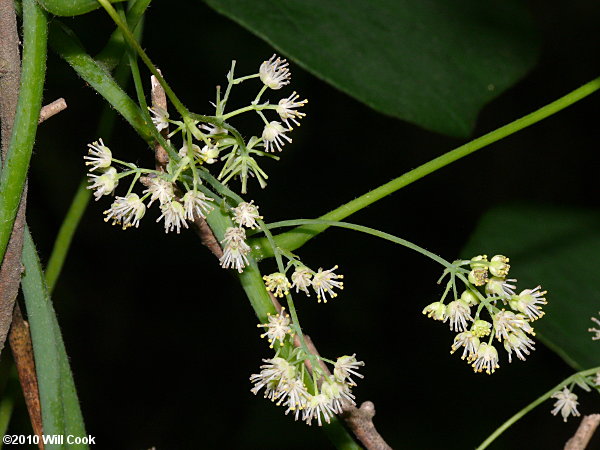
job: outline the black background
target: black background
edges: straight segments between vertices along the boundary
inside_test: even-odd
[[[330,448],[323,433],[285,416],[282,409],[250,393],[248,378],[271,353],[257,332],[255,316],[235,278],[223,270],[192,232],[165,235],[154,208],[138,229],[124,232],[103,222],[102,213],[111,202],[104,198],[88,207],[55,292],[54,303],[63,331],[89,433],[96,436],[97,448],[118,449],[258,448],[271,449]],[[569,367],[541,344],[526,363],[501,361],[502,368],[492,376],[476,375],[457,355],[449,356],[452,335],[446,327],[425,318],[420,309],[440,296],[439,266],[403,248],[346,230],[330,230],[309,243],[298,252],[311,267],[339,265],[345,277],[345,291],[327,306],[298,295],[297,304],[303,325],[323,354],[332,357],[356,352],[365,363],[365,378],[354,391],[359,401],[372,400],[377,407],[376,426],[394,448],[473,448],[507,418],[572,372]],[[515,200],[598,207],[598,97],[593,97],[433,174],[351,217],[351,221],[394,233],[450,259],[460,256],[461,249],[487,207]],[[262,191],[253,183],[247,196],[259,204],[266,221],[315,217],[463,143],[383,116],[316,79],[291,62],[293,81],[289,88],[309,99],[302,126],[293,132],[294,143],[285,147],[280,163],[265,162],[270,184]],[[238,74],[252,73],[274,50],[253,35],[198,2],[175,7],[172,2],[154,2],[147,15],[144,45],[178,94],[193,111],[210,114],[215,85],[224,83],[231,59],[237,59]],[[103,100],[81,81],[63,61],[50,54],[45,100],[64,96],[70,108],[41,127],[31,168],[28,220],[43,260],[49,256],[53,240],[85,169],[82,158],[87,143],[92,142]],[[591,1],[534,1],[528,2],[543,39],[540,61],[530,75],[482,110],[474,137],[490,131],[559,97],[600,74],[598,31],[600,3]],[[547,402],[514,426],[490,448],[560,449],[579,423],[550,416],[552,404]],[[153,155],[120,118],[113,137],[105,140],[116,157],[151,167]],[[91,54],[99,51],[113,27],[103,12],[96,12],[70,21]],[[581,413],[598,412],[596,398],[580,391]],[[259,133],[260,122],[253,116],[236,124],[249,133]],[[240,105],[252,98],[256,85],[247,90],[242,87],[233,94]],[[24,407],[20,406],[12,430],[26,432]],[[262,270],[267,273],[273,268],[268,261]]]

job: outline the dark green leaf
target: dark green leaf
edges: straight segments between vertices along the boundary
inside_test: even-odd
[[[592,335],[587,330],[592,324],[590,317],[597,314],[600,309],[600,285],[598,278],[600,265],[600,212],[585,210],[523,205],[494,208],[484,216],[468,243],[462,256],[467,258],[480,253],[491,255],[498,253],[508,255],[511,260],[511,276],[517,278],[519,289],[532,288],[540,284],[548,291],[547,297],[546,315],[534,323],[539,338],[574,368],[580,370],[600,365],[600,343],[591,339]]]
[[[51,13],[58,16],[74,16],[84,14],[99,8],[101,7],[97,0],[37,0],[38,3],[45,9]],[[110,0],[111,3],[116,3],[125,1],[127,0]]]
[[[520,1],[512,0],[491,3],[474,0],[356,0],[334,1],[310,0],[271,0],[251,1],[229,0],[205,0],[210,6],[241,24],[317,76],[375,109],[434,131],[460,137],[469,135],[474,126],[478,110],[521,78],[534,64],[537,52],[537,39],[526,10]]]

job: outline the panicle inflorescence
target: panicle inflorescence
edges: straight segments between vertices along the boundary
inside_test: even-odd
[[[253,385],[251,392],[257,394],[262,390],[264,396],[278,405],[286,408],[285,414],[292,412],[296,420],[301,419],[309,425],[315,422],[320,426],[324,423],[329,423],[334,415],[342,413],[344,405],[355,405],[355,397],[351,390],[357,384],[351,377],[364,378],[358,371],[365,363],[358,361],[355,354],[341,356],[334,362],[306,354],[302,348],[293,348],[293,324],[284,309],[277,315],[267,315],[267,322],[257,326],[266,330],[262,337],[267,337],[271,348],[278,342],[277,351],[273,358],[263,360],[259,373],[250,376],[250,380]],[[305,360],[311,359],[312,374],[305,366]],[[324,368],[325,364],[331,364],[332,370]]]
[[[508,355],[508,361],[512,362],[513,355],[523,361],[535,348],[531,336],[535,335],[532,323],[544,315],[542,308],[547,303],[544,292],[539,285],[533,289],[526,289],[517,294],[516,279],[507,279],[510,270],[509,259],[503,255],[495,255],[489,261],[486,255],[478,255],[466,261],[458,261],[445,271],[444,276],[450,273],[451,277],[441,301],[432,302],[423,309],[423,313],[430,318],[449,324],[450,331],[458,332],[451,346],[451,354],[462,348],[461,358],[470,364],[475,372],[493,373],[499,366],[499,354],[494,342],[501,343]],[[459,297],[456,283],[457,278],[463,282],[465,289]],[[446,303],[445,298],[451,290],[455,299]],[[489,317],[486,321],[481,316],[485,311]]]

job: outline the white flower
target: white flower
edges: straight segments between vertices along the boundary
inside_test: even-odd
[[[206,145],[199,150],[199,155],[202,160],[208,164],[212,164],[216,162],[219,154],[219,148],[215,145]]]
[[[337,380],[341,382],[346,382],[349,386],[354,386],[357,384],[350,378],[351,374],[360,378],[364,378],[365,377],[361,374],[356,371],[361,367],[365,365],[365,363],[361,361],[357,361],[355,354],[351,355],[352,356],[345,355],[337,358],[336,362],[334,366],[334,375]]]
[[[499,367],[498,360],[498,354],[494,346],[483,342],[479,346],[475,355],[474,356],[474,360],[472,366],[475,372],[481,372],[485,370],[487,374],[491,374]]]
[[[333,291],[333,288],[343,289],[343,282],[337,281],[337,279],[343,279],[343,275],[338,275],[332,272],[339,267],[336,265],[331,269],[324,271],[321,267],[314,275],[311,284],[317,295],[319,303],[320,301],[327,302],[326,294],[329,294],[331,298],[335,298],[338,294]]]
[[[472,362],[475,358],[476,353],[478,348],[480,344],[479,338],[471,331],[467,331],[457,334],[452,345],[450,354],[452,354],[461,347],[464,347],[463,353],[461,356],[461,360],[466,358],[468,362]]]
[[[500,341],[508,338],[509,333],[514,333],[522,331],[533,334],[533,329],[525,317],[521,314],[516,314],[510,311],[502,310],[493,317],[495,333],[495,337]]]
[[[490,260],[489,269],[490,273],[495,277],[506,277],[510,269],[510,265],[508,264],[509,260],[506,256],[500,255],[496,255]]]
[[[260,390],[271,382],[275,382],[275,389],[278,389],[280,382],[295,378],[296,370],[287,360],[279,357],[276,357],[271,359],[262,359],[266,364],[259,367],[263,370],[258,374],[254,374],[250,376],[250,381],[256,385],[250,391],[256,395]],[[268,390],[264,395],[268,397]],[[279,394],[275,394],[273,399]]]
[[[594,328],[589,328],[588,331],[595,334],[592,336],[592,340],[600,340],[600,329]],[[600,321],[599,319],[595,317],[591,317],[591,320],[596,324],[600,326]]]
[[[186,219],[192,221],[197,217],[205,218],[205,214],[209,213],[214,207],[208,203],[215,200],[208,197],[201,192],[197,191],[188,191],[182,198]]]
[[[284,343],[284,340],[287,335],[294,335],[290,326],[290,319],[288,314],[285,314],[285,308],[282,308],[281,313],[275,315],[267,314],[268,323],[256,325],[260,327],[266,328],[266,332],[260,336],[262,338],[267,337],[271,348],[273,348],[274,341],[278,340],[283,347]]]
[[[288,64],[285,59],[281,59],[274,54],[269,60],[262,63],[259,70],[259,75],[262,82],[268,87],[275,90],[279,89],[285,85],[289,84],[291,75],[288,68]]]
[[[322,427],[322,418],[325,422],[330,423],[331,419],[335,413],[332,407],[331,400],[324,394],[319,394],[309,398],[305,407],[303,415],[303,420],[309,425],[311,425],[313,419],[317,419],[318,425]]]
[[[292,288],[296,287],[296,294],[301,290],[308,296],[310,296],[310,293],[307,287],[311,286],[311,279],[314,272],[305,266],[297,267],[291,277],[292,283]]]
[[[164,180],[160,178],[154,177],[146,177],[144,179],[147,189],[143,191],[144,194],[149,193],[151,194],[150,201],[147,206],[151,206],[154,201],[158,200],[161,206],[168,203],[174,198],[173,184]]]
[[[89,155],[84,156],[84,160],[89,160],[84,164],[91,165],[90,171],[93,171],[99,168],[103,169],[108,168],[111,164],[112,158],[112,154],[109,148],[105,146],[102,139],[99,139],[99,141],[96,141],[91,144],[88,144],[89,149],[88,151]]]
[[[159,106],[154,107],[148,107],[148,110],[153,114],[152,121],[156,128],[159,132],[169,127],[169,115],[167,111],[163,108]]]
[[[552,410],[552,414],[556,416],[559,410],[563,418],[564,422],[566,422],[569,415],[580,416],[580,414],[577,410],[578,403],[577,400],[578,396],[565,387],[562,391],[557,391],[551,397],[557,399],[554,405],[554,409]]]
[[[285,144],[284,139],[291,143],[292,139],[285,135],[286,129],[282,126],[280,122],[273,121],[268,124],[265,127],[262,134],[262,138],[264,142],[265,150],[267,152],[274,152],[276,148],[280,153],[282,150],[282,148]]]
[[[307,100],[297,101],[299,96],[295,91],[287,98],[281,99],[276,107],[276,111],[287,126],[291,131],[292,127],[288,121],[290,120],[299,127],[300,123],[297,121],[306,115],[306,114],[295,109],[303,106],[307,103]]]
[[[473,321],[473,319],[470,314],[470,306],[464,301],[459,299],[455,301],[450,302],[447,306],[446,314],[450,322],[450,331],[465,331],[467,327],[467,320]]]
[[[90,185],[86,188],[89,189],[94,190],[94,197],[97,202],[102,196],[106,195],[110,195],[115,189],[118,184],[117,172],[115,168],[110,167],[100,174],[94,174],[92,173],[88,174]]]
[[[541,286],[538,286],[532,290],[528,289],[523,290],[518,296],[513,296],[509,303],[512,309],[518,310],[523,313],[532,321],[541,317],[545,314],[539,305],[546,305],[548,301],[543,297],[548,291],[541,291]]]
[[[103,212],[106,216],[104,220],[107,222],[112,219],[112,225],[122,224],[123,230],[133,226],[138,227],[141,219],[144,215],[146,210],[146,207],[137,194],[131,193],[124,197],[117,197],[109,209]]]
[[[229,133],[227,130],[221,127],[214,125],[206,123],[207,124],[203,123],[199,125],[198,124],[198,128],[207,132],[208,136],[220,135],[220,134],[224,135]]]
[[[188,225],[185,218],[185,210],[182,204],[175,200],[169,202],[161,205],[162,214],[157,220],[157,222],[164,218],[165,233],[176,230],[179,235],[181,227],[188,228]]]
[[[485,292],[490,295],[494,296],[503,297],[509,297],[515,295],[514,289],[516,289],[516,285],[512,284],[518,280],[514,279],[510,279],[506,280],[502,278],[494,276],[487,281],[485,288]]]
[[[512,362],[512,353],[514,350],[518,358],[524,361],[526,357],[522,354],[529,355],[531,350],[535,350],[534,341],[529,338],[526,334],[520,331],[514,333],[510,333],[504,340],[504,348],[508,353],[509,359],[509,363]]]
[[[345,401],[355,406],[355,397],[351,392],[350,387],[344,383],[337,380],[332,376],[328,376],[323,382],[320,388],[320,392],[328,397],[330,401],[331,408],[334,412],[339,414],[342,413],[342,403]]]
[[[298,420],[300,413],[304,408],[310,395],[307,390],[303,382],[300,378],[294,378],[290,379],[286,379],[280,384],[277,405],[283,404],[289,408],[285,411],[286,416],[290,411],[294,411],[295,420]]]
[[[600,372],[599,370],[596,374],[594,382],[596,386],[600,387]]]
[[[178,155],[182,158],[188,156],[188,151],[189,147],[187,143],[184,143],[183,145],[178,152]],[[195,144],[191,144],[192,154],[189,158],[193,158],[195,156],[200,154],[201,150],[199,146]]]
[[[284,273],[277,272],[269,275],[262,276],[265,282],[266,288],[269,292],[273,292],[274,297],[283,297],[289,293],[289,289],[291,285]]]
[[[233,214],[233,220],[240,226],[246,227],[252,229],[259,227],[257,220],[261,220],[264,218],[258,214],[258,206],[254,205],[252,200],[251,202],[243,202],[239,203],[237,207],[232,208]]]
[[[246,237],[245,230],[240,227],[230,227],[226,230],[224,238],[221,243],[225,244],[222,257],[220,259],[220,265],[224,268],[235,268],[240,274],[244,268],[249,262],[246,255],[252,250],[245,242]]]
[[[445,322],[447,319],[447,306],[440,302],[433,302],[425,307],[422,311],[423,314],[427,315],[428,318],[432,318],[439,321]]]
[[[475,320],[471,328],[471,330],[475,336],[479,338],[487,336],[491,333],[492,324],[484,320]]]

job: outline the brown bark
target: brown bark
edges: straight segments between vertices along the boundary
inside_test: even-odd
[[[600,414],[595,414],[591,415],[588,415],[583,418],[574,436],[569,439],[565,445],[564,450],[585,450],[587,447],[594,433],[600,424]]]

